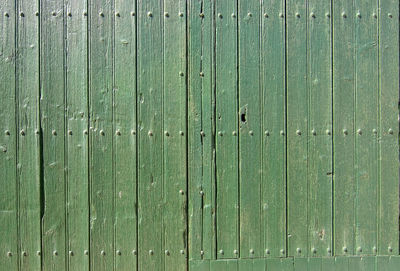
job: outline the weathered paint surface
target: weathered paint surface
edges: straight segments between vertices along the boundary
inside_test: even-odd
[[[398,168],[399,32],[399,3],[394,0],[115,0],[55,0],[49,1],[3,0],[0,4],[0,259],[0,270],[184,270],[211,271],[228,270],[399,270],[399,172]]]

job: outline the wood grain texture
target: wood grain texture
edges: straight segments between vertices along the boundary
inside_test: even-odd
[[[352,3],[348,1],[335,1],[333,8],[333,64],[334,69],[333,82],[333,105],[334,127],[334,222],[334,241],[335,255],[352,255],[355,251],[355,234],[354,230],[355,212],[355,187],[354,166],[355,161],[354,150],[355,144],[354,135],[355,131],[354,114],[355,64],[354,45],[354,20],[348,16],[355,13],[354,8]]]
[[[41,97],[40,101],[41,123],[44,144],[43,145],[43,158],[44,214],[42,220],[43,268],[46,270],[58,270],[66,268],[66,182],[65,166],[67,166],[65,149],[66,127],[64,114],[66,106],[65,77],[64,68],[65,64],[64,33],[64,8],[62,0],[43,3],[41,6],[40,27],[40,39],[41,59],[40,63],[41,71],[40,75],[41,83]]]
[[[163,249],[164,236],[163,227],[163,189],[164,185],[163,166],[163,117],[163,62],[162,23],[163,9],[159,1],[153,0],[151,1],[139,1],[138,12],[138,103],[138,175],[138,266],[138,270],[155,270],[160,267],[164,268],[165,256]]]
[[[0,4],[0,14],[2,14],[0,21],[0,81],[2,82],[0,86],[0,93],[2,100],[0,110],[0,175],[0,184],[2,188],[0,194],[0,265],[7,270],[18,270],[18,261],[19,257],[18,246],[18,222],[17,218],[18,212],[18,192],[16,168],[17,164],[17,148],[16,112],[15,108],[16,96],[16,35],[16,26],[15,1],[2,1]]]
[[[378,191],[379,191],[378,234],[378,254],[385,255],[395,255],[399,254],[398,247],[399,239],[398,230],[399,196],[398,191],[399,181],[398,158],[399,153],[398,140],[398,103],[396,98],[399,94],[398,88],[399,84],[399,46],[397,36],[399,32],[399,23],[394,19],[399,17],[399,5],[394,1],[380,1],[379,24],[379,84],[379,101],[380,115],[378,134],[380,138],[379,145],[379,174],[378,178],[380,181]]]
[[[237,1],[217,1],[215,10],[216,16],[215,57],[216,61],[215,65],[216,79],[215,77],[216,91],[216,144],[215,148],[216,156],[216,180],[217,198],[216,202],[217,254],[217,258],[234,258],[238,257],[239,245],[239,198],[238,165],[238,112],[237,59]]]
[[[68,254],[68,260],[67,265],[69,270],[81,270],[85,271],[89,270],[89,256],[84,253],[89,250],[89,182],[88,184],[89,176],[88,125],[89,118],[88,99],[88,35],[87,31],[88,23],[88,18],[82,14],[87,10],[88,1],[70,0],[66,3],[65,11],[67,16],[65,24],[65,30],[66,42],[65,47],[67,51],[66,60],[66,122],[66,151],[67,176],[66,180],[67,192],[67,233],[67,243],[66,247]]]
[[[309,123],[308,118],[309,114],[308,101],[309,97],[308,88],[309,77],[307,73],[308,63],[307,41],[309,36],[307,32],[308,28],[308,2],[303,0],[288,0],[287,5],[287,114],[287,169],[288,227],[287,231],[288,237],[288,250],[287,252],[289,256],[308,256],[310,248],[308,236],[308,202],[309,188],[308,167],[309,163],[308,150],[308,138],[309,134],[308,127]]]
[[[177,1],[168,0],[164,0],[163,39],[163,117],[163,177],[164,181],[163,186],[163,230],[164,238],[163,245],[165,257],[164,270],[185,270],[187,263],[187,243],[186,210],[187,202],[186,169],[187,165],[186,148],[187,129],[186,124],[187,120],[186,115],[186,80],[187,76],[186,71],[186,1],[181,0]]]
[[[261,20],[262,36],[261,47],[262,103],[263,112],[262,121],[262,149],[263,153],[262,158],[262,196],[261,200],[262,220],[262,230],[261,235],[263,239],[263,255],[267,257],[278,257],[282,256],[282,250],[286,251],[286,147],[286,139],[285,135],[286,125],[286,78],[285,74],[286,64],[286,40],[285,19],[284,15],[285,11],[285,1],[270,0],[263,2]]]
[[[260,87],[260,7],[259,1],[246,1],[242,0],[238,2],[238,36],[239,56],[238,54],[239,74],[239,162],[240,196],[240,257],[259,257],[264,254],[263,251],[262,241],[259,236],[261,232],[261,157],[262,153],[261,142],[263,135],[261,128],[262,112],[261,103],[262,91]]]
[[[17,150],[18,154],[17,158],[18,208],[18,220],[19,236],[18,241],[20,257],[19,266],[20,270],[37,270],[41,268],[41,228],[41,216],[43,212],[43,198],[41,198],[41,186],[43,186],[41,171],[41,155],[39,101],[40,94],[39,85],[39,59],[39,17],[35,15],[39,10],[39,1],[32,1],[23,0],[17,2],[17,32],[16,36],[17,50],[16,59],[17,63],[16,76],[17,91],[16,95],[17,129],[18,133],[17,142]]]
[[[113,22],[114,16],[112,0],[107,0],[97,1],[93,0],[89,2],[90,7],[88,16],[90,23],[89,48],[89,99],[90,119],[89,144],[90,154],[89,158],[90,180],[90,270],[112,270],[114,265],[114,214],[115,210],[114,201],[115,192],[113,154],[113,139],[114,135],[113,126],[113,95],[114,91],[113,84]]]
[[[132,16],[132,11],[135,15],[137,8],[137,0],[125,1],[115,0],[115,7],[114,32],[114,126],[113,130],[114,134],[114,163],[115,169],[114,173],[115,183],[114,199],[115,203],[115,221],[114,225],[115,243],[115,263],[114,268],[117,270],[137,270],[137,249],[137,226],[138,222],[137,211],[137,96],[137,72],[136,68],[137,62],[136,16]]]

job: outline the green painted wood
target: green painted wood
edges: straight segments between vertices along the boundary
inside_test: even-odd
[[[214,107],[215,103],[214,90],[214,79],[213,75],[214,69],[213,46],[214,38],[213,33],[214,19],[213,14],[214,10],[213,1],[189,1],[188,6],[189,13],[188,32],[188,103],[188,150],[189,208],[188,216],[189,220],[189,234],[189,258],[194,259],[215,259],[216,255],[215,214],[215,165],[214,138],[215,132]]]
[[[138,11],[138,77],[138,148],[138,218],[138,270],[155,270],[164,266],[164,258],[163,244],[165,236],[163,230],[163,181],[163,160],[164,156],[163,147],[163,99],[163,71],[162,16],[162,7],[157,0],[139,2]]]
[[[309,95],[307,87],[309,80],[307,73],[308,62],[307,45],[308,36],[307,29],[307,21],[308,21],[306,1],[300,0],[288,0],[287,4],[287,111],[287,169],[288,227],[287,231],[288,237],[288,255],[293,256],[308,256],[310,247],[308,236],[308,204],[307,202],[309,190],[308,173],[308,145],[307,139],[309,134],[308,127],[308,103]]]
[[[333,9],[333,64],[334,69],[333,82],[334,149],[334,221],[333,225],[334,231],[334,250],[335,255],[341,255],[352,254],[355,250],[354,238],[355,238],[354,226],[355,216],[355,189],[354,166],[354,149],[355,145],[354,136],[354,89],[355,85],[354,40],[354,21],[350,15],[355,13],[352,2],[339,0],[334,2]]]
[[[114,227],[115,241],[115,270],[136,270],[137,266],[137,225],[138,221],[137,214],[137,143],[136,139],[137,127],[136,117],[137,103],[137,95],[136,82],[137,78],[136,63],[137,54],[136,49],[136,16],[131,16],[136,14],[137,0],[125,1],[117,0],[114,2],[115,8],[114,31],[114,128],[115,138],[114,142],[115,190],[115,214],[115,222]]]
[[[16,141],[17,138],[16,133],[16,113],[15,109],[16,97],[16,62],[15,58],[16,50],[15,46],[16,38],[15,1],[4,1],[0,3],[0,14],[2,14],[0,21],[0,81],[2,82],[0,86],[0,93],[2,100],[0,110],[0,169],[0,184],[2,188],[0,194],[0,266],[7,270],[18,270],[18,262],[19,258],[18,245],[18,223],[17,219],[18,211],[18,197],[16,168],[17,164]]]
[[[216,121],[215,110],[215,71],[214,46],[215,42],[214,31],[215,24],[214,17],[215,11],[214,0],[205,0],[202,5],[202,9],[199,16],[203,13],[205,17],[200,17],[202,21],[202,27],[203,31],[201,43],[202,51],[200,65],[197,71],[191,76],[199,76],[201,79],[201,95],[202,121],[201,130],[197,136],[200,136],[202,143],[202,161],[203,165],[202,178],[202,189],[203,211],[203,227],[202,231],[203,237],[202,246],[203,254],[203,259],[216,259],[216,243],[215,212],[216,208],[215,175],[215,125]]]
[[[41,266],[41,194],[40,187],[41,183],[40,160],[40,127],[39,102],[39,17],[35,14],[39,12],[39,2],[22,0],[17,2],[17,8],[16,10],[18,15],[16,41],[17,46],[16,63],[16,84],[17,88],[16,95],[17,129],[18,133],[17,142],[17,150],[18,154],[17,158],[18,210],[18,225],[19,233],[18,244],[20,256],[20,261],[19,266],[20,270],[40,270]]]
[[[349,270],[349,258],[347,257],[335,257],[335,268],[338,270],[342,270],[346,271]]]
[[[165,255],[164,270],[187,270],[187,230],[186,223],[187,219],[186,214],[187,197],[186,174],[186,130],[186,56],[186,2],[182,0],[177,1],[171,0],[164,0],[163,38],[163,56],[164,60],[163,65],[163,128],[164,132],[163,147],[164,158],[163,165],[163,176],[164,180],[163,189],[163,198],[164,204],[163,217],[164,251]]]
[[[237,112],[238,108],[237,67],[237,1],[226,0],[228,1],[216,1],[216,33],[215,40],[216,76],[215,80],[216,88],[216,165],[217,199],[216,203],[217,253],[217,258],[234,258],[238,257],[239,245],[239,196],[238,165],[238,116]]]
[[[293,258],[270,258],[266,260],[266,270],[269,271],[275,271],[282,270],[286,271],[293,270],[294,266]]]
[[[379,122],[380,128],[378,129],[380,137],[379,171],[379,210],[378,217],[379,221],[378,226],[378,254],[399,255],[399,241],[398,226],[399,200],[398,188],[399,182],[398,159],[398,122],[396,118],[398,115],[398,107],[397,103],[399,80],[398,76],[399,72],[399,45],[396,37],[399,32],[399,26],[398,21],[394,19],[399,17],[399,5],[394,1],[380,1],[379,24],[379,94],[380,117]]]
[[[240,256],[244,258],[251,257],[260,257],[263,253],[262,239],[260,238],[261,228],[261,167],[262,147],[261,142],[263,135],[261,128],[262,112],[261,107],[262,95],[262,91],[260,87],[260,55],[261,51],[260,46],[260,2],[254,0],[248,1],[240,0],[238,3],[238,21],[239,65],[239,157],[240,201]]]
[[[262,220],[262,230],[261,235],[263,239],[262,247],[264,250],[264,255],[268,257],[279,257],[283,255],[281,251],[286,251],[286,139],[284,134],[285,128],[285,113],[286,109],[285,94],[285,54],[286,50],[285,35],[285,1],[268,0],[270,1],[263,1],[261,22],[262,34],[261,56],[262,92],[263,119],[262,120],[263,142],[262,169],[262,196],[261,200]]]
[[[64,169],[67,165],[65,149],[66,128],[65,117],[66,92],[65,89],[65,75],[64,68],[65,64],[64,33],[64,8],[62,0],[43,3],[41,6],[40,27],[40,44],[41,54],[40,63],[41,97],[40,101],[41,123],[43,135],[43,168],[44,212],[42,220],[42,243],[43,249],[42,266],[44,270],[58,270],[66,269],[66,176]]]
[[[89,159],[90,163],[90,266],[91,270],[112,270],[114,263],[114,212],[115,208],[114,201],[113,152],[113,139],[114,135],[113,126],[113,35],[113,21],[114,15],[112,1],[108,0],[102,1],[90,1],[89,18],[90,25],[89,46],[89,76],[90,136],[89,140],[90,155]]]
[[[370,1],[355,1],[355,4],[358,8],[355,15],[355,44],[356,48],[355,61],[356,82],[355,83],[355,127],[356,131],[355,140],[355,182],[357,186],[356,195],[356,217],[355,221],[356,229],[355,243],[356,247],[356,254],[375,254],[377,245],[377,207],[378,185],[378,136],[376,132],[378,128],[378,117],[377,110],[370,110],[378,107],[378,75],[377,71],[378,59],[378,46],[377,19],[370,15],[377,12],[377,2],[372,0]]]
[[[203,170],[202,155],[202,137],[199,135],[202,128],[201,85],[201,77],[199,75],[201,66],[202,46],[201,42],[203,33],[202,29],[203,18],[199,16],[202,11],[202,0],[197,1],[189,1],[188,4],[188,43],[188,51],[191,52],[188,56],[188,148],[188,196],[190,199],[188,203],[189,233],[188,239],[189,247],[189,255],[190,259],[202,259],[201,251],[203,250],[203,204],[201,192],[202,190],[202,174]]]
[[[376,262],[376,257],[349,257],[349,270],[354,270],[371,271],[376,270],[376,265],[375,260]]]
[[[308,258],[308,266],[307,270],[312,271],[316,271],[325,270],[323,269],[322,268],[322,260],[323,258],[318,257]]]
[[[321,258],[322,263],[321,264],[321,270],[328,271],[334,271],[335,269],[335,259],[336,258],[332,257]]]
[[[84,253],[89,250],[89,189],[89,172],[88,163],[89,159],[88,144],[88,64],[87,62],[88,50],[87,44],[88,40],[87,30],[88,24],[87,16],[83,16],[83,12],[87,10],[87,1],[74,0],[70,0],[66,3],[66,42],[65,47],[68,52],[66,56],[66,91],[67,141],[66,145],[67,159],[67,234],[68,266],[69,270],[89,270],[89,256]]]
[[[308,265],[308,258],[302,257],[296,257],[298,258],[294,258],[293,264],[294,266],[294,270],[305,271],[307,271],[309,266]]]
[[[239,267],[238,261],[236,260],[221,260],[217,261],[213,260],[214,261],[210,261],[210,271],[236,271],[240,270]]]
[[[332,84],[331,41],[331,0],[310,0],[308,3],[308,27],[307,56],[308,73],[307,78],[308,98],[308,151],[308,241],[310,250],[309,255],[314,256],[330,256],[332,247],[332,133]]]
[[[189,263],[189,270],[192,271],[210,271],[210,260],[190,260]]]

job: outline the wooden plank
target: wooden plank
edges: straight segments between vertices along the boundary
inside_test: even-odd
[[[162,88],[163,66],[162,27],[162,9],[158,0],[139,2],[138,9],[138,75],[138,118],[138,153],[139,157],[138,164],[138,242],[138,270],[155,270],[164,265],[163,237],[162,219],[163,211],[162,200],[163,194],[163,150],[162,145],[163,141],[162,120],[162,101],[163,97]]]
[[[15,1],[8,0],[0,2],[0,38],[0,81],[2,82],[0,86],[0,94],[2,98],[0,113],[0,168],[2,169],[0,175],[0,184],[2,188],[0,194],[0,265],[6,270],[18,270],[18,261],[19,257],[18,248],[18,226],[17,219],[18,211],[17,184],[16,167],[17,163],[16,142],[16,92],[16,62],[15,58],[16,52],[16,38]]]
[[[114,206],[113,157],[113,71],[113,8],[111,0],[93,1],[89,2],[90,7],[89,18],[90,22],[89,55],[89,88],[90,98],[89,102],[90,106],[90,181],[90,266],[92,270],[112,270],[115,253],[113,243],[114,228],[113,226],[114,220],[113,216]]]
[[[238,40],[239,44],[239,119],[240,123],[239,128],[239,142],[240,194],[240,253],[241,257],[259,257],[263,255],[263,248],[260,236],[261,232],[261,173],[261,142],[263,134],[261,130],[261,126],[262,110],[261,106],[262,98],[262,90],[260,86],[260,27],[259,23],[260,17],[260,2],[255,0],[239,0],[239,36]]]
[[[280,1],[270,0],[268,1],[263,1],[261,25],[262,30],[261,66],[263,98],[262,100],[263,112],[263,130],[262,183],[262,217],[263,241],[264,255],[268,257],[279,257],[283,255],[282,251],[286,251],[286,139],[284,134],[285,128],[285,113],[286,109],[285,94],[285,53],[286,49],[285,36],[285,1]]]
[[[216,35],[215,39],[216,61],[216,76],[215,80],[216,88],[216,159],[217,191],[216,212],[217,244],[218,258],[234,258],[238,257],[239,245],[239,212],[238,153],[238,118],[237,112],[238,108],[237,99],[238,95],[237,82],[237,1],[225,0],[227,1],[216,1]]]
[[[16,74],[17,80],[17,94],[16,105],[18,108],[17,116],[18,114],[17,129],[19,135],[17,139],[17,172],[19,192],[18,197],[19,210],[18,214],[19,242],[19,252],[21,253],[19,270],[40,270],[41,266],[41,228],[40,174],[40,139],[39,92],[39,1],[32,1],[22,0],[17,2],[17,56],[16,54],[17,66]]]
[[[138,221],[137,214],[137,148],[136,133],[137,125],[136,120],[137,98],[136,79],[137,81],[136,60],[136,0],[125,1],[117,0],[115,2],[114,36],[115,40],[114,57],[114,128],[115,138],[114,142],[115,180],[115,224],[114,228],[115,236],[115,250],[116,256],[114,269],[118,270],[137,270],[137,225]]]
[[[203,237],[203,206],[202,195],[200,194],[202,190],[202,172],[203,168],[202,157],[202,137],[199,135],[202,128],[202,105],[201,77],[199,75],[201,66],[202,50],[202,37],[203,33],[202,29],[203,18],[198,15],[203,12],[201,0],[198,1],[189,1],[188,4],[188,53],[188,89],[188,167],[188,198],[190,199],[188,203],[189,233],[188,239],[189,247],[189,255],[190,259],[201,259],[203,247],[202,243]]]
[[[356,248],[356,254],[375,254],[377,245],[377,206],[378,184],[378,138],[377,134],[378,124],[378,78],[376,69],[378,64],[378,45],[377,19],[370,15],[377,12],[377,3],[375,0],[363,1],[357,1],[354,2],[357,9],[355,13],[355,44],[356,48],[355,63],[356,78],[355,99],[355,128],[357,133],[355,137],[355,181],[357,186],[356,199],[356,234],[355,238]]]
[[[89,270],[89,258],[88,254],[89,248],[89,194],[88,187],[89,173],[88,162],[89,162],[88,143],[88,65],[87,61],[88,51],[87,43],[88,39],[87,33],[88,21],[84,13],[87,9],[87,1],[75,0],[69,0],[66,3],[66,11],[67,15],[66,24],[66,49],[68,53],[66,55],[66,82],[67,92],[66,96],[67,112],[67,162],[68,166],[67,177],[67,234],[68,266],[69,270]]]
[[[188,214],[189,220],[189,241],[190,245],[189,258],[194,259],[215,259],[216,255],[215,213],[215,171],[214,136],[215,132],[214,107],[215,102],[214,91],[214,80],[213,73],[214,69],[213,48],[213,28],[214,24],[213,13],[214,8],[212,1],[197,0],[199,1],[189,1],[188,5],[189,15],[188,29],[189,33],[188,44],[188,146],[188,156],[189,210]]]
[[[182,0],[177,1],[173,0],[164,0],[163,6],[164,10],[164,18],[163,43],[164,49],[163,56],[164,60],[163,65],[163,127],[164,131],[163,148],[164,157],[163,166],[163,175],[164,181],[163,188],[164,210],[163,216],[164,248],[165,256],[164,270],[186,270],[187,241],[186,214],[187,196],[186,176],[186,87],[186,2]]]
[[[308,188],[308,158],[307,154],[308,148],[307,140],[308,136],[308,104],[309,94],[307,90],[308,79],[307,70],[308,63],[307,54],[307,40],[308,36],[307,31],[307,8],[306,1],[302,0],[289,0],[287,3],[287,145],[287,167],[288,227],[288,255],[307,256],[309,253],[307,208]]]
[[[378,250],[379,254],[399,255],[399,249],[398,218],[399,216],[399,197],[398,188],[399,182],[398,159],[398,123],[398,108],[399,64],[399,42],[397,37],[399,32],[399,26],[397,18],[399,18],[399,4],[395,1],[380,1],[379,24],[379,68],[380,82],[379,80],[380,96],[380,127],[379,132],[380,138],[379,171],[380,189],[379,199]]]
[[[354,97],[355,75],[354,71],[355,67],[354,58],[354,20],[349,16],[354,15],[353,2],[340,0],[334,2],[333,9],[333,61],[334,73],[333,77],[334,123],[334,228],[334,241],[335,255],[353,254],[354,250],[355,191],[354,166]]]
[[[214,1],[202,1],[202,9],[199,16],[203,13],[202,22],[202,43],[201,47],[202,52],[201,57],[200,66],[193,75],[201,77],[201,105],[202,109],[200,137],[202,141],[202,164],[203,168],[202,175],[202,187],[203,211],[203,225],[202,229],[203,239],[203,259],[216,259],[216,245],[215,212],[216,207],[215,182],[215,125],[216,121],[215,110],[215,66],[214,51],[215,39],[214,35],[215,23],[214,19],[215,10]]]
[[[308,90],[308,103],[309,108],[308,117],[308,128],[310,135],[308,139],[308,215],[309,219],[308,238],[311,256],[327,256],[331,255],[332,241],[332,178],[333,174],[332,169],[332,75],[331,70],[332,66],[331,59],[331,0],[310,0],[308,3],[308,27],[307,56],[308,74],[307,78]]]
[[[115,90],[114,97],[114,112],[115,126],[114,126],[116,137],[114,142],[115,154],[114,152],[116,185],[115,196],[115,244],[116,254],[115,269],[134,268],[135,271],[137,267],[136,251],[137,236],[137,219],[135,210],[137,205],[136,196],[136,84],[136,42],[135,21],[136,5],[135,1],[115,1],[115,33],[114,86]]]
[[[65,141],[66,134],[65,127],[65,107],[66,99],[64,65],[65,67],[64,34],[64,10],[63,1],[52,1],[41,4],[40,38],[41,58],[40,64],[41,96],[40,103],[41,123],[43,134],[43,169],[44,213],[42,220],[42,240],[43,252],[42,265],[45,270],[58,270],[66,268],[66,239],[66,220],[66,176],[64,170],[66,166]]]

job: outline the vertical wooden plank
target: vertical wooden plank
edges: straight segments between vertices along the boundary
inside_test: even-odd
[[[41,123],[43,135],[43,167],[44,213],[42,221],[42,229],[43,261],[42,265],[45,270],[58,270],[66,268],[65,225],[66,207],[65,203],[66,199],[66,177],[64,170],[66,165],[65,156],[65,102],[65,83],[64,68],[65,64],[64,53],[64,10],[63,1],[46,1],[41,4],[41,17],[40,36],[41,60],[40,64],[41,96],[40,104],[41,110]]]
[[[203,210],[202,206],[203,202],[201,193],[202,189],[202,171],[203,167],[202,158],[202,138],[200,134],[202,127],[202,110],[201,106],[202,102],[201,97],[201,77],[199,75],[201,66],[202,50],[202,25],[204,18],[204,12],[202,18],[200,15],[203,11],[202,4],[202,0],[188,1],[188,94],[188,196],[189,236],[188,241],[189,245],[189,259],[202,259],[201,251],[204,249],[202,244],[203,236]]]
[[[263,128],[262,185],[262,219],[264,255],[268,257],[279,257],[285,255],[282,251],[286,251],[286,161],[285,116],[286,104],[285,99],[285,60],[286,62],[285,53],[286,49],[285,36],[285,1],[275,0],[263,1],[262,10],[263,16],[261,22],[262,30],[261,64],[263,99],[262,98],[263,114]]]
[[[138,1],[138,75],[138,99],[139,159],[138,163],[139,167],[138,184],[138,250],[139,254],[138,259],[138,270],[155,270],[164,265],[163,236],[162,220],[163,208],[162,204],[163,190],[163,156],[162,139],[163,141],[162,121],[163,117],[162,113],[162,75],[163,67],[162,26],[161,22],[162,10],[162,6],[158,0],[150,1]]]
[[[308,65],[307,50],[308,28],[307,3],[305,0],[287,0],[287,115],[287,155],[288,201],[288,255],[307,256],[309,251],[307,206],[308,188],[308,158],[307,154],[308,148],[307,140],[308,136],[308,104],[309,94],[307,90],[308,79],[307,70]]]
[[[18,108],[17,116],[18,114],[17,129],[19,135],[17,139],[17,172],[19,191],[18,197],[19,211],[18,220],[19,234],[20,270],[40,270],[41,266],[41,229],[40,231],[41,224],[40,220],[41,216],[40,165],[40,141],[39,92],[39,1],[18,0],[17,3],[17,11],[18,15],[17,26],[17,69],[16,73],[17,81],[17,94],[16,105]]]
[[[261,230],[261,157],[262,153],[261,142],[263,134],[261,130],[261,126],[262,110],[261,106],[262,98],[262,90],[260,86],[260,2],[255,0],[239,0],[239,7],[239,92],[239,142],[240,196],[240,253],[241,257],[259,257],[263,255],[262,239],[260,238]]]
[[[214,33],[215,23],[214,19],[215,9],[215,0],[203,0],[202,9],[203,16],[202,19],[202,52],[199,72],[192,75],[201,77],[202,124],[200,134],[202,142],[202,165],[203,163],[202,180],[203,218],[203,259],[216,259],[216,240],[215,217],[216,204],[215,201],[215,136],[215,81],[214,72],[215,62],[214,49],[215,41]]]
[[[311,134],[308,138],[308,183],[309,188],[308,197],[308,212],[309,222],[308,236],[311,256],[325,256],[331,254],[332,226],[332,115],[332,86],[331,69],[332,65],[331,60],[331,0],[309,0],[308,5],[308,33],[307,50],[308,74],[307,79],[308,86],[309,120],[308,129]]]
[[[350,16],[354,15],[353,1],[348,1],[341,0],[333,2],[333,63],[334,71],[333,80],[334,136],[334,241],[335,255],[353,254],[354,250],[355,193],[354,164],[354,97],[355,75],[354,71],[355,67],[354,58],[354,20]]]
[[[189,1],[188,50],[189,61],[188,70],[189,74],[188,97],[188,154],[189,204],[189,237],[190,249],[189,254],[191,259],[213,259],[216,257],[215,242],[215,160],[214,149],[215,141],[214,136],[215,132],[214,105],[214,79],[213,75],[214,69],[213,49],[214,39],[213,35],[214,19],[214,0],[198,0],[196,1]]]
[[[67,15],[66,24],[66,82],[67,92],[66,96],[67,112],[67,162],[68,166],[67,177],[67,212],[68,260],[68,264],[69,270],[89,270],[89,257],[87,252],[89,251],[89,212],[88,183],[89,177],[88,160],[89,156],[88,149],[88,66],[87,26],[88,21],[83,12],[87,12],[87,1],[75,0],[69,0],[65,2]]]
[[[164,132],[163,149],[164,153],[163,170],[163,176],[164,180],[163,189],[164,206],[163,221],[165,259],[164,270],[186,270],[187,239],[186,216],[187,193],[186,180],[186,76],[186,2],[182,0],[177,1],[171,0],[164,0],[164,22],[163,41],[164,50],[163,55],[164,59],[163,66],[163,122]]]
[[[379,200],[378,250],[379,254],[399,255],[399,236],[398,231],[399,219],[399,197],[398,190],[399,181],[398,158],[398,125],[397,119],[399,112],[398,113],[399,60],[399,42],[398,38],[399,28],[398,17],[399,19],[399,4],[395,1],[380,1],[379,26],[379,45],[380,105],[380,127],[379,131],[380,137],[380,153],[379,157],[380,165],[380,190]]]
[[[109,0],[97,1],[93,0],[89,2],[90,37],[89,40],[89,63],[90,129],[90,224],[90,265],[92,270],[112,270],[114,258],[113,235],[114,231],[113,222],[114,201],[113,162],[113,75],[113,1]]]
[[[0,111],[0,166],[1,170],[0,177],[0,185],[2,188],[0,194],[0,266],[7,270],[18,270],[18,229],[17,216],[18,212],[16,167],[17,163],[16,144],[16,82],[16,60],[15,36],[16,32],[15,15],[15,1],[8,0],[0,2],[0,79],[1,83],[0,88],[0,96],[2,97]]]
[[[237,135],[238,131],[237,99],[238,95],[237,90],[237,1],[226,0],[228,1],[216,1],[216,35],[215,39],[216,61],[216,76],[215,80],[216,88],[216,129],[217,133],[216,142],[216,158],[217,192],[216,211],[217,215],[216,220],[218,252],[218,258],[234,258],[238,257],[239,244],[238,213],[239,206],[238,167],[238,139]]]
[[[378,138],[377,134],[378,124],[378,76],[376,71],[378,63],[378,46],[377,19],[371,13],[377,13],[377,0],[362,1],[356,0],[355,5],[356,9],[355,14],[355,30],[356,62],[355,69],[356,73],[355,106],[355,127],[356,131],[355,140],[355,177],[355,181],[357,186],[356,201],[356,234],[355,238],[357,254],[375,254],[377,246],[377,206],[378,184]]]
[[[137,161],[136,128],[137,130],[136,117],[136,105],[137,101],[136,90],[136,74],[136,0],[125,1],[119,0],[115,0],[115,21],[114,74],[114,106],[115,138],[114,145],[115,151],[114,155],[115,167],[115,248],[116,257],[115,264],[115,270],[137,270],[137,257],[136,255],[137,247]]]

